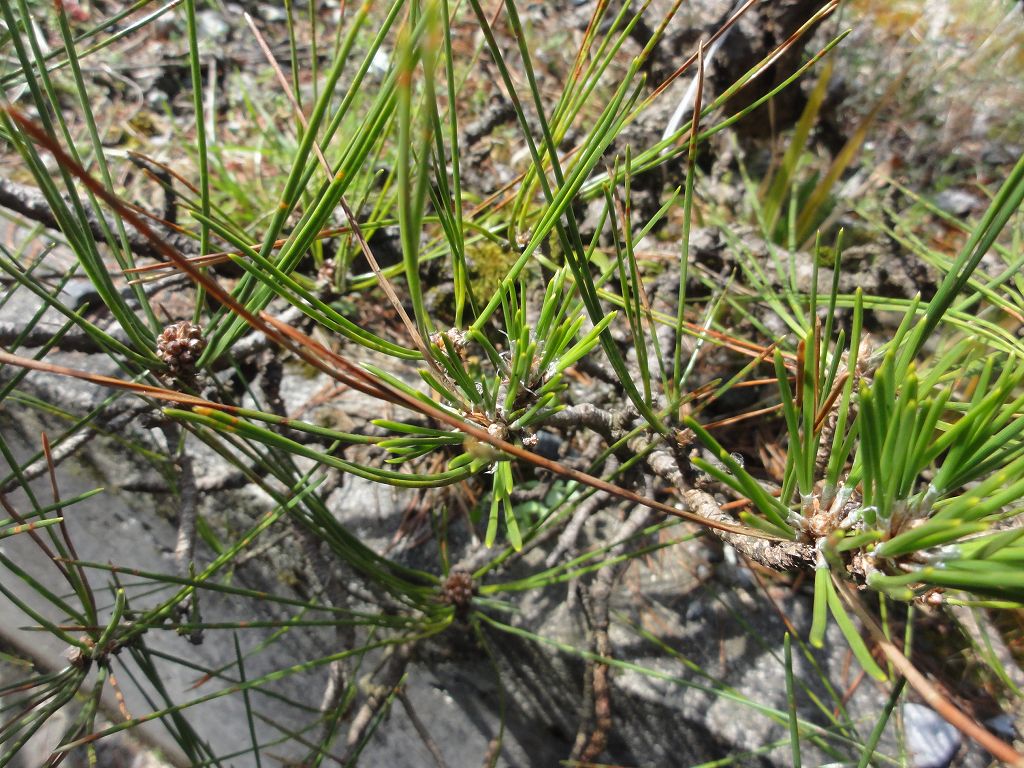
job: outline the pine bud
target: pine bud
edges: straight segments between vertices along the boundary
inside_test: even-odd
[[[442,587],[442,593],[441,598],[444,603],[454,606],[457,614],[464,615],[468,610],[477,589],[471,575],[465,571],[457,570],[450,572]]]
[[[157,354],[167,365],[171,373],[179,378],[191,378],[195,373],[195,364],[205,349],[207,344],[200,327],[188,321],[181,321],[167,326],[158,338],[157,347]]]

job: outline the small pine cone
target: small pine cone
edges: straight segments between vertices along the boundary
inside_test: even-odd
[[[476,588],[471,575],[467,571],[458,570],[450,572],[442,587],[442,602],[454,606],[457,614],[464,615],[470,607]]]
[[[200,327],[188,321],[180,321],[166,327],[158,338],[157,347],[157,354],[167,365],[172,374],[180,378],[191,378],[195,373],[195,364],[205,349],[207,344]]]

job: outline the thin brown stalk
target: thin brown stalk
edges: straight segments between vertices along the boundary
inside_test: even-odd
[[[844,371],[837,379],[835,384],[829,395],[820,408],[818,413],[815,418],[814,427],[815,432],[819,431],[830,413],[832,407],[841,393],[844,386],[849,375],[849,371]]]
[[[888,639],[882,629],[863,605],[855,589],[849,585],[837,583],[841,588],[841,594],[847,606],[854,611],[888,661],[904,677],[930,707],[967,737],[975,741],[998,760],[1012,766],[1024,766],[1024,757],[954,705],[933,686],[895,644]]]
[[[254,328],[314,368],[359,391],[376,398],[398,404],[448,425],[515,458],[634,503],[728,533],[760,539],[777,540],[775,536],[755,529],[705,517],[673,507],[546,458],[494,436],[484,427],[461,419],[436,406],[428,404],[380,381],[346,358],[328,349],[296,329],[284,325],[266,313],[255,315],[244,307],[209,275],[197,269],[166,243],[136,214],[70,157],[48,134],[14,107],[6,107],[6,111],[19,126],[41,146],[47,149],[57,161],[153,243],[154,247],[199,285],[213,298]],[[112,387],[145,391],[156,398],[187,404],[210,405],[201,398],[177,393],[147,385],[130,384],[108,377],[76,371],[73,375]],[[49,365],[0,352],[0,360],[33,367]],[[60,366],[50,366],[51,373]]]
[[[50,481],[53,500],[55,504],[59,505],[61,500],[59,489],[57,482],[55,465],[50,448],[50,444],[46,433],[42,431],[41,436],[42,447]],[[62,506],[57,506],[55,512],[60,517],[59,528],[69,555],[76,561],[80,559],[66,525],[66,516]],[[96,601],[83,566],[76,566],[80,582],[85,590],[88,602],[87,610],[91,616],[96,616]]]
[[[653,91],[638,107],[635,115],[645,108],[702,56],[703,49],[709,47],[739,20],[759,0],[749,0],[740,8],[709,38],[702,45],[698,47],[698,51],[693,54],[660,84]]]
[[[725,418],[717,421],[708,423],[703,425],[705,429],[709,430],[721,428],[732,425],[771,413],[779,411],[783,408],[782,404],[778,404],[770,406]]]
[[[405,327],[411,339],[425,361],[444,382],[449,383],[449,377],[439,367],[427,347],[425,341],[416,326],[409,317],[390,282],[381,269],[366,240],[355,216],[343,195],[339,199],[353,235],[357,241],[363,254],[377,279],[380,286]],[[244,19],[252,32],[267,61],[275,73],[282,90],[292,106],[294,112],[304,129],[308,131],[308,121],[303,112],[290,83],[284,74],[269,47],[248,13],[243,13]],[[329,178],[333,178],[335,174],[322,151],[317,141],[313,141],[313,147],[322,168]]]
[[[63,562],[50,548],[42,538],[39,532],[33,524],[27,522],[15,508],[10,503],[5,494],[0,493],[0,505],[10,517],[22,526],[22,530],[29,535],[44,554],[61,572],[67,582],[73,586],[73,581]]]

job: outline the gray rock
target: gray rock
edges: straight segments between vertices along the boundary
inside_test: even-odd
[[[948,768],[961,746],[962,741],[959,731],[930,708],[909,701],[902,706],[903,719],[906,732],[906,743],[914,768]]]
[[[978,207],[980,202],[976,196],[962,190],[954,188],[949,188],[935,196],[934,203],[939,209],[956,217],[963,217],[970,213]]]
[[[231,26],[217,10],[208,9],[196,12],[197,35],[201,43],[205,45],[211,45],[225,42],[231,30]]]

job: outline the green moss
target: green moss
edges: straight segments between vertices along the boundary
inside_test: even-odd
[[[498,290],[502,281],[518,258],[519,254],[511,247],[497,244],[490,240],[483,239],[467,246],[467,264],[469,268],[469,276],[470,288],[475,298],[482,303],[486,303]]]

